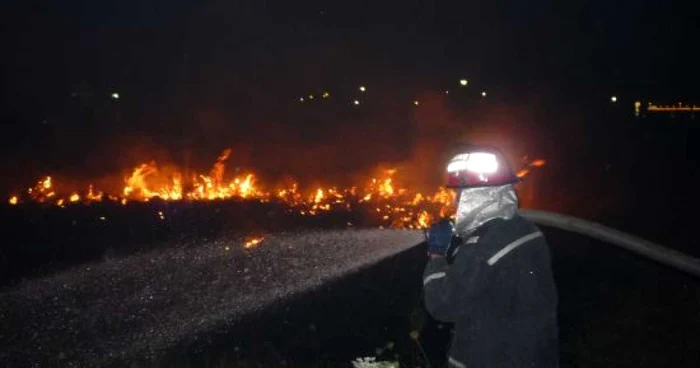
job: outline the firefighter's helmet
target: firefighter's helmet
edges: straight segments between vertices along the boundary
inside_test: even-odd
[[[497,149],[490,147],[479,147],[470,149],[462,152],[451,159],[447,167],[447,188],[470,188],[505,185],[519,182],[519,179],[509,165],[502,153]]]

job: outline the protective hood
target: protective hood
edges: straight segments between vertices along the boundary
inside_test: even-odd
[[[458,195],[457,204],[455,230],[458,235],[462,237],[466,236],[488,221],[498,218],[509,219],[513,217],[516,213],[518,208],[518,198],[513,185],[508,185],[487,187],[471,188],[462,189]]]

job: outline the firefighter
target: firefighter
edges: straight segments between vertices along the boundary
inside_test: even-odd
[[[487,148],[467,151],[454,157],[448,164],[448,186],[457,190],[457,206],[454,224],[446,219],[432,225],[428,234],[428,261],[423,278],[424,300],[426,309],[435,319],[455,324],[447,365],[455,368],[508,367],[557,367],[559,358],[557,315],[558,298],[552,273],[549,247],[541,231],[532,223],[518,215],[518,199],[513,185],[519,181],[498,150]]]

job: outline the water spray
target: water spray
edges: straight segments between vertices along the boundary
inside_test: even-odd
[[[305,231],[268,234],[264,237],[224,236],[209,241],[195,240],[196,244],[185,243],[106,261],[86,264],[34,280],[27,280],[14,287],[0,290],[0,325],[10,316],[20,323],[5,324],[0,330],[1,334],[12,339],[0,337],[0,361],[19,366],[47,366],[62,354],[62,365],[93,366],[122,365],[131,359],[151,359],[190,337],[228,328],[239,319],[283,301],[287,301],[323,287],[407,250],[423,241],[419,231],[387,229],[358,229],[354,230]],[[123,326],[116,332],[107,326]]]

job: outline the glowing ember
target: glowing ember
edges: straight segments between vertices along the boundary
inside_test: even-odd
[[[402,186],[400,174],[396,169],[384,170],[378,176],[372,177],[360,184],[348,187],[316,187],[311,191],[301,190],[297,182],[288,182],[279,186],[265,186],[259,183],[258,177],[250,172],[243,172],[231,178],[226,176],[226,162],[233,152],[227,148],[219,155],[208,175],[194,172],[183,175],[183,171],[174,170],[162,171],[156,162],[140,163],[124,177],[120,193],[106,193],[97,189],[91,184],[82,190],[71,190],[67,188],[58,187],[51,176],[44,177],[22,195],[12,195],[7,201],[12,205],[27,202],[54,204],[60,206],[106,201],[127,205],[130,201],[147,202],[153,199],[172,201],[250,200],[262,202],[275,202],[285,205],[302,216],[313,216],[332,211],[347,211],[360,210],[373,216],[387,227],[404,228],[425,228],[437,218],[452,216],[454,212],[455,192],[441,187],[433,193],[423,193]],[[526,157],[523,162],[523,169],[516,174],[522,178],[529,174],[532,170],[547,165],[544,159],[531,160]],[[246,243],[246,248],[256,246],[261,239]],[[156,216],[161,220],[165,220],[164,212],[158,211]]]
[[[247,238],[245,243],[244,246],[245,249],[250,249],[255,247],[261,243],[264,239],[264,237],[251,237]]]

